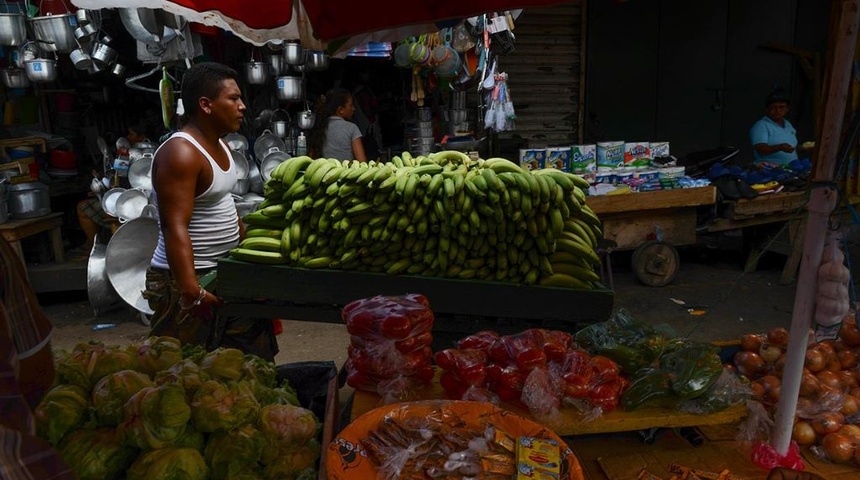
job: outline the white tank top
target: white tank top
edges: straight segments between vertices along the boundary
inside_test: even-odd
[[[239,242],[239,234],[238,215],[231,192],[237,180],[237,172],[230,151],[223,141],[218,140],[231,162],[228,170],[224,171],[211,156],[193,137],[183,132],[176,132],[158,149],[177,138],[187,140],[200,151],[208,161],[212,171],[212,182],[208,189],[195,198],[194,205],[188,229],[193,249],[195,269],[206,269],[216,267],[218,259],[223,258],[229,250],[237,246]],[[169,269],[163,234],[159,220],[159,233],[157,246],[152,258],[151,265],[156,268]],[[152,201],[157,207],[157,192],[152,190]]]

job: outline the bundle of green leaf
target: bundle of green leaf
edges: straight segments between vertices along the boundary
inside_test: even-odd
[[[636,320],[628,313],[621,310],[610,320],[588,326],[576,334],[575,339],[578,345],[593,354],[604,355],[615,361],[630,378],[632,384],[622,395],[622,404],[625,410],[632,411],[644,405],[655,406],[677,407],[681,402],[697,398],[706,394],[724,371],[716,346],[677,337],[669,327],[654,327]]]

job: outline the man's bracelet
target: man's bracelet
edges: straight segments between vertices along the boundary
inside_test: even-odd
[[[183,305],[183,299],[181,295],[178,301],[181,310],[188,310],[192,308],[201,304],[205,296],[206,291],[201,285],[198,296],[190,305]]]

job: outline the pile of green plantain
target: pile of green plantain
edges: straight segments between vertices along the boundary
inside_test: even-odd
[[[242,218],[248,226],[246,238],[230,255],[237,259],[250,262],[383,273],[484,280],[584,289],[594,288],[599,276],[594,272],[601,262],[595,250],[602,235],[599,219],[585,203],[586,181],[576,175],[552,169],[530,171],[504,158],[474,160],[461,152],[445,151],[413,158],[408,152],[385,163],[294,157],[283,162],[274,169],[264,191],[265,199],[258,210]]]

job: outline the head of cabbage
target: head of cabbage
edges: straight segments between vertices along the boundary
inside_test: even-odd
[[[80,429],[68,435],[64,440],[59,450],[60,455],[73,471],[79,480],[106,480],[118,478],[126,469],[133,459],[136,451],[122,444],[112,428],[100,428],[95,430],[85,429]]]
[[[143,453],[134,462],[128,470],[127,480],[207,480],[209,476],[209,469],[203,457],[198,450],[190,448],[164,448]]]
[[[219,430],[231,430],[254,420],[260,412],[260,406],[247,382],[238,382],[228,385],[214,380],[210,380],[203,383],[195,394],[191,404],[193,422],[196,428],[202,432],[213,432]]]
[[[129,398],[146,387],[154,386],[148,375],[132,370],[123,370],[108,375],[98,381],[92,392],[93,405],[96,417],[101,426],[116,426],[123,421],[124,414],[124,407]]]
[[[38,435],[56,447],[65,435],[79,426],[84,422],[89,406],[89,396],[84,389],[76,385],[57,385],[48,392],[37,407],[34,414]]]

